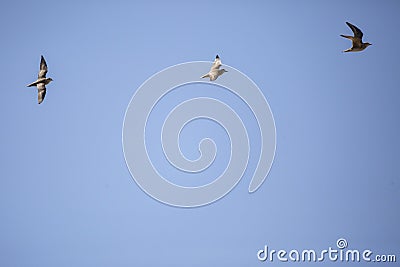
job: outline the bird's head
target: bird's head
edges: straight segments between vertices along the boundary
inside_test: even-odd
[[[225,72],[229,72],[227,70],[223,69],[221,69],[221,72],[224,73]]]
[[[365,42],[366,47],[370,46],[371,45],[373,44],[367,42],[366,44]]]
[[[54,80],[51,78],[47,78],[47,80],[50,82]]]

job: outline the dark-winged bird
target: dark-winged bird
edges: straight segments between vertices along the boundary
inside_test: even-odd
[[[350,27],[354,34],[354,36],[343,35],[339,35],[341,36],[348,39],[352,40],[352,47],[348,49],[343,51],[344,52],[355,52],[362,51],[371,44],[367,42],[368,43],[363,43],[362,40],[363,34],[361,30],[357,27],[348,22],[345,23]]]
[[[41,56],[40,68],[38,76],[38,79],[34,82],[26,86],[29,86],[27,87],[36,86],[38,90],[38,104],[41,104],[43,101],[45,97],[46,93],[46,87],[44,87],[52,81],[52,79],[50,78],[46,78],[46,75],[48,71],[47,65],[45,60],[43,56]]]
[[[207,77],[212,81],[216,80],[217,78],[225,72],[228,72],[224,69],[219,69],[222,64],[220,59],[218,55],[216,55],[216,57],[212,66],[209,72],[201,77],[202,78],[207,78]]]

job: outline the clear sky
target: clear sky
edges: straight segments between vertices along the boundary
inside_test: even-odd
[[[266,245],[276,250],[336,248],[336,240],[346,238],[350,249],[369,249],[378,254],[396,254],[400,262],[400,185],[399,181],[400,143],[400,98],[399,54],[400,2],[394,1],[88,1],[4,1],[0,4],[1,62],[2,91],[0,148],[0,266],[225,266],[310,265],[306,263],[259,262],[256,253]],[[136,89],[151,76],[169,66],[190,61],[212,61],[218,53],[223,62],[243,72],[255,82],[265,95],[275,118],[277,137],[276,155],[271,171],[260,189],[251,195],[247,190],[252,175],[247,174],[227,196],[208,206],[188,209],[172,207],[156,201],[141,190],[132,178],[125,163],[121,138],[125,111]],[[49,83],[45,101],[38,106],[36,89],[25,87],[37,77],[41,54],[45,56],[53,83]],[[341,53],[352,44],[339,34],[352,34],[345,21],[356,24],[364,33],[364,40],[374,44],[361,53]],[[200,86],[190,86],[165,97],[166,103],[173,107],[188,90],[203,90]],[[225,134],[216,124],[205,123],[195,131],[200,136],[214,131],[222,140]],[[226,156],[222,156],[203,178],[209,180],[226,165]],[[197,146],[185,134],[182,140],[183,151],[190,159]],[[215,86],[204,85],[204,92],[218,91],[222,95],[226,92]],[[324,261],[323,266],[345,266],[354,264]],[[229,147],[226,140],[219,143],[222,149]],[[161,170],[168,174],[173,171],[167,166]],[[220,77],[229,80],[229,72]]]

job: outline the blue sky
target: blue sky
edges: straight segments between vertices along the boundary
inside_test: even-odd
[[[400,234],[399,133],[399,72],[398,31],[400,25],[398,1],[302,1],[204,1],[200,2],[178,1],[87,1],[14,1],[0,3],[2,95],[1,115],[0,244],[0,258],[3,266],[260,266],[272,263],[257,261],[257,251],[267,245],[274,249],[324,249],[334,247],[338,238],[346,238],[351,249],[370,249],[377,253],[396,254],[400,249]],[[251,178],[248,174],[226,197],[208,206],[191,209],[174,208],[156,201],[144,193],[133,180],[125,164],[121,138],[124,113],[136,89],[152,75],[172,65],[192,61],[212,61],[217,53],[222,61],[248,75],[263,92],[274,114],[277,134],[277,148],[273,166],[265,182],[255,194],[248,194],[247,189]],[[53,78],[43,103],[38,106],[36,90],[25,86],[35,79],[42,53],[46,58],[49,69],[48,76]],[[351,43],[338,35],[351,33],[345,21],[356,24],[364,33],[364,40],[374,44],[361,53],[342,53]],[[219,132],[215,124],[195,130],[200,133]],[[193,143],[186,137],[182,145],[189,157]],[[353,264],[323,262],[327,267]],[[165,99],[173,106],[178,96]],[[217,164],[225,164],[224,156]],[[222,168],[218,165],[211,172]]]

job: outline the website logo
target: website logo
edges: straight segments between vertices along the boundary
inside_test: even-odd
[[[279,250],[271,249],[267,246],[257,252],[257,259],[262,262],[328,262],[326,261],[334,262],[361,262],[392,263],[396,262],[396,254],[378,254],[369,249],[365,249],[361,250],[348,248],[348,244],[347,240],[343,238],[339,238],[336,243],[336,247],[329,247],[323,250],[307,249],[300,250],[296,249],[288,250],[281,249]]]
[[[253,175],[248,188],[249,193],[253,193],[262,185],[268,174],[273,162],[276,144],[276,130],[272,112],[262,92],[253,81],[241,72],[229,66],[223,66],[229,72],[212,82],[203,80],[199,77],[210,68],[210,62],[188,62],[167,68],[157,73],[144,82],[135,92],[126,110],[123,126],[123,150],[127,166],[133,178],[142,190],[155,199],[166,204],[179,207],[198,207],[214,202],[229,193],[240,181],[248,166],[250,157],[254,158],[252,150],[258,151]],[[218,152],[216,143],[210,138],[204,138],[198,143],[199,157],[195,160],[185,157],[180,144],[180,136],[185,126],[199,119],[209,120],[221,126],[227,134],[230,145],[230,156],[224,171],[209,183],[197,186],[182,186],[171,181],[170,177],[164,177],[160,166],[155,166],[160,159],[164,159],[178,171],[185,173],[189,176],[204,171],[214,164]],[[183,100],[166,113],[158,133],[154,133],[154,129],[149,126],[149,119],[162,101],[176,89],[195,85],[212,85],[217,91],[221,90],[233,95],[241,100],[251,112],[257,126],[252,128],[257,128],[259,141],[257,147],[251,147],[246,123],[242,119],[241,112],[236,111],[229,104],[215,97],[201,96]],[[149,135],[158,136],[162,151],[156,155],[157,160],[152,159],[147,147],[155,142],[147,140]],[[162,117],[164,113],[157,116]]]

